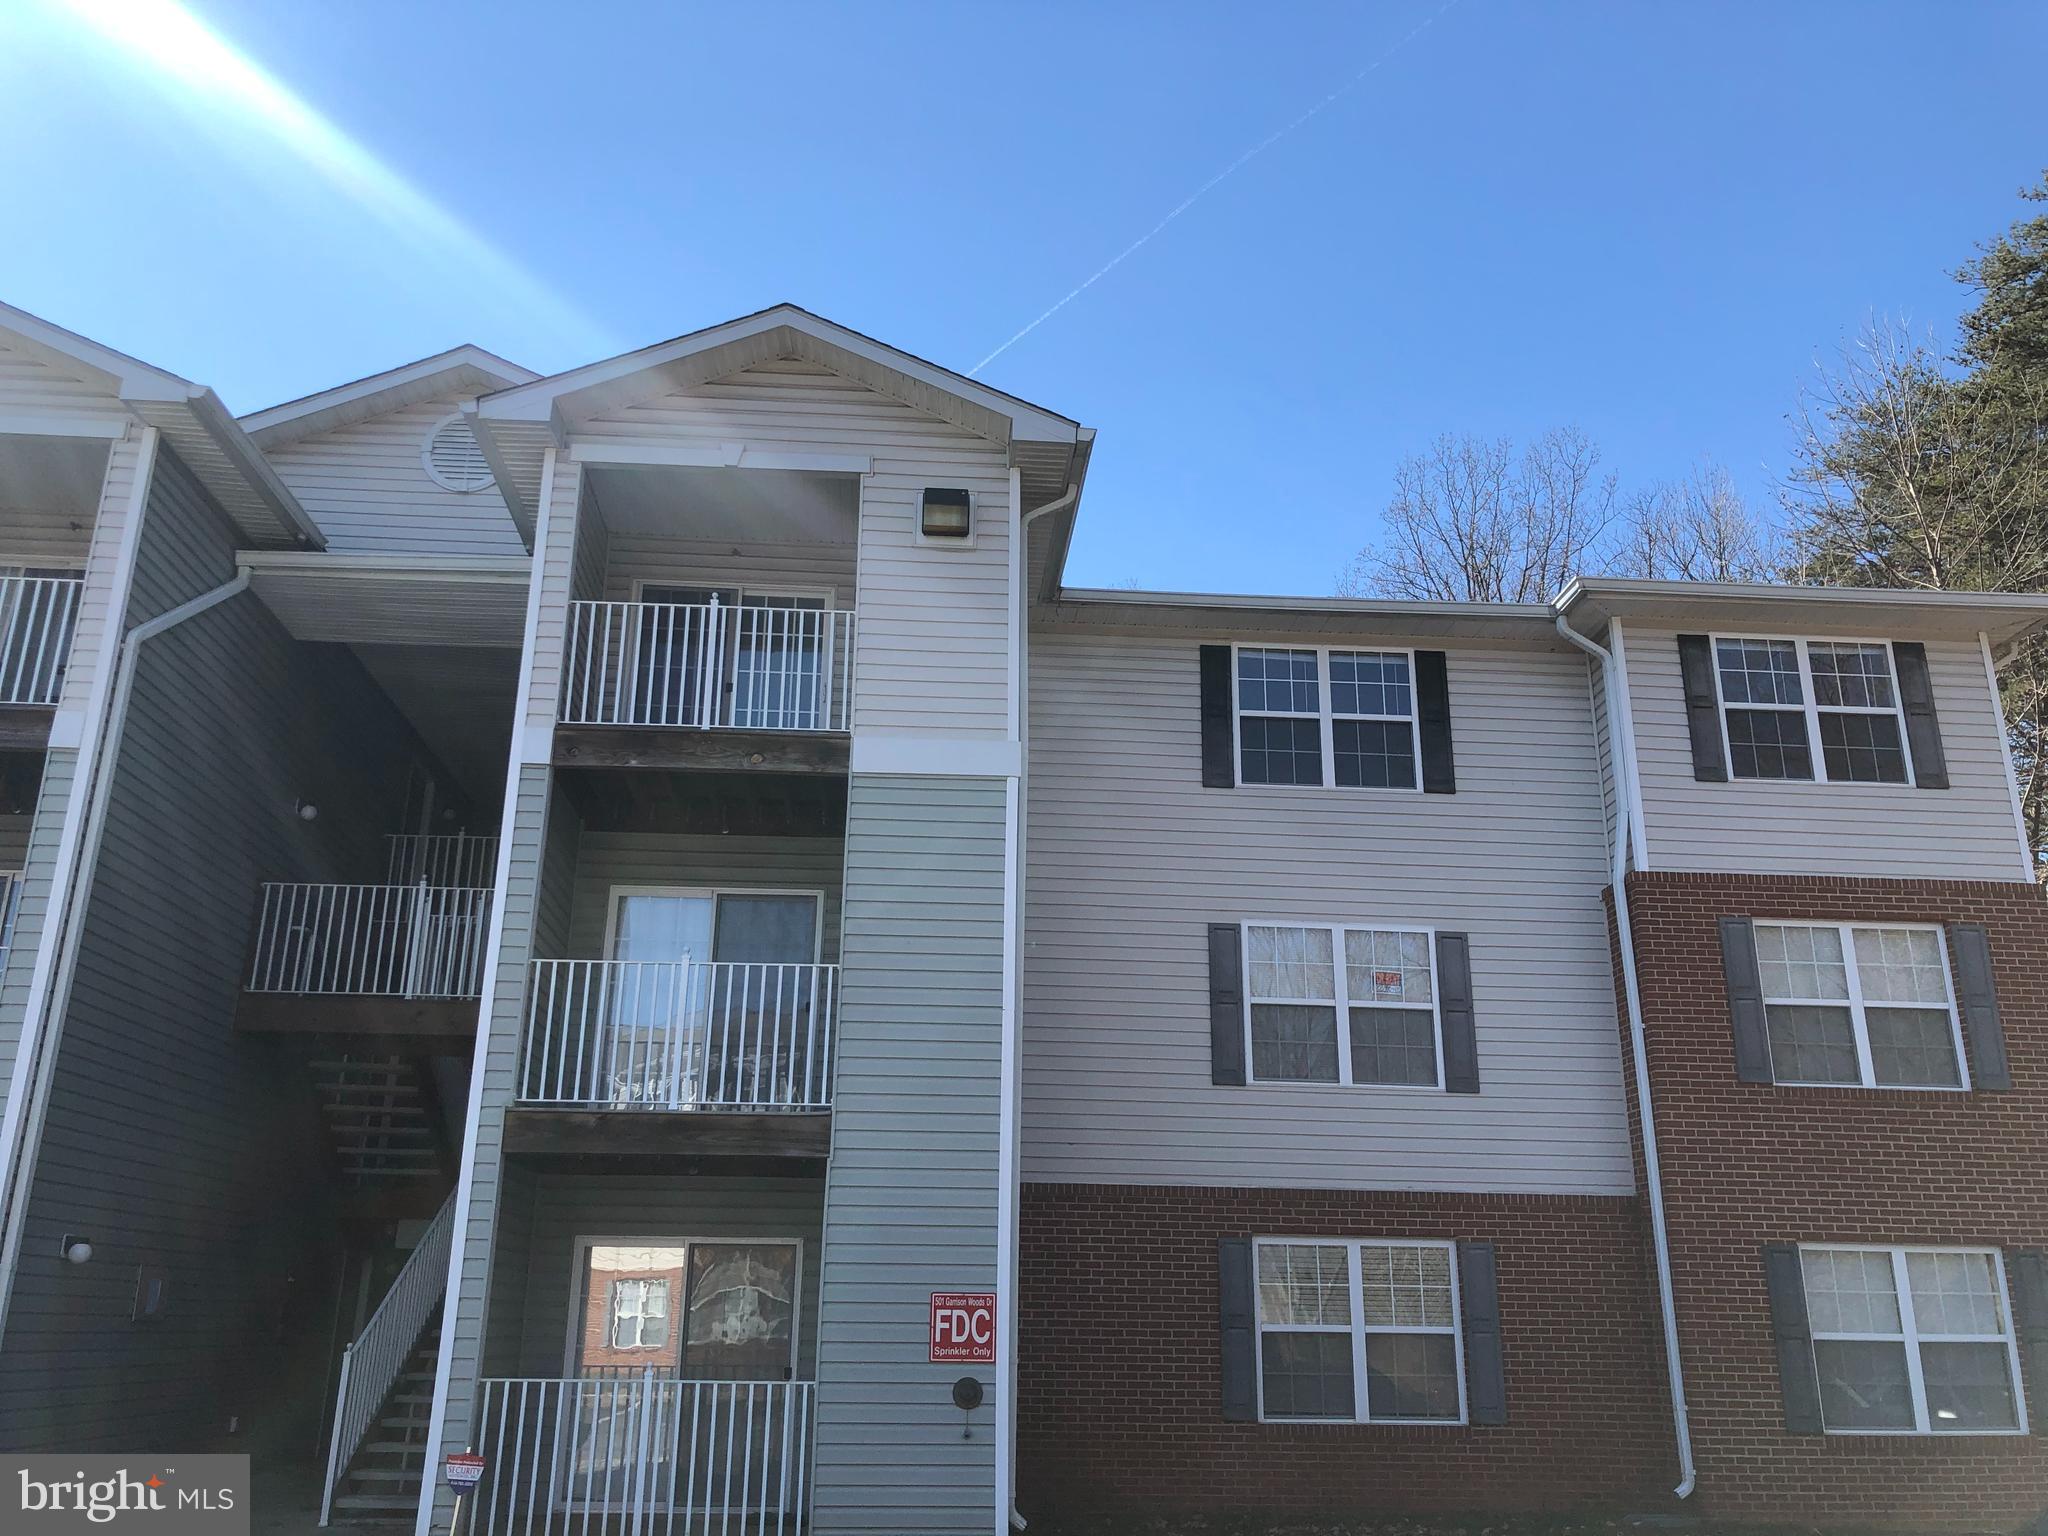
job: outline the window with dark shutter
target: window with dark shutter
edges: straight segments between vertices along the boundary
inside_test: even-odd
[[[1414,660],[1423,790],[1429,794],[1455,794],[1456,785],[1446,653],[1439,651],[1416,651]]]
[[[1213,924],[1208,927],[1209,982],[1212,1061],[1212,1084],[1240,1086],[1246,1083],[1245,1040],[1242,980],[1242,949],[1239,926],[1232,924]]]
[[[1230,1422],[1255,1422],[1258,1416],[1255,1290],[1253,1276],[1252,1242],[1247,1238],[1226,1238],[1218,1240],[1222,1417]]]
[[[1983,924],[1957,923],[1949,925],[1948,936],[1956,988],[1970,1059],[1972,1085],[1979,1090],[2002,1091],[2013,1087],[1986,929]]]
[[[1228,645],[1204,645],[1199,648],[1200,715],[1202,780],[1204,787],[1235,787],[1236,779],[1233,757],[1233,709],[1232,648]]]
[[[1924,643],[1896,642],[1891,646],[1916,787],[1926,789],[1948,789],[1949,777],[1934,700]]]
[[[1467,1395],[1468,1422],[1475,1425],[1489,1426],[1507,1423],[1503,1359],[1494,1244],[1483,1241],[1460,1241],[1457,1246]]]
[[[1443,1049],[1443,1085],[1446,1092],[1472,1094],[1481,1092],[1476,1040],[1476,1018],[1471,977],[1469,940],[1467,934],[1438,932],[1435,939]]]
[[[1823,1430],[1820,1390],[1807,1309],[1803,1268],[1797,1244],[1764,1244],[1762,1254],[1787,1432],[1798,1434],[1820,1434]]]
[[[1770,1038],[1759,965],[1754,925],[1748,917],[1723,917],[1718,921],[1737,1077],[1742,1082],[1769,1083],[1774,1081]]]
[[[1695,780],[1706,782],[1725,782],[1728,777],[1722,735],[1712,649],[1706,635],[1678,635],[1677,640]]]

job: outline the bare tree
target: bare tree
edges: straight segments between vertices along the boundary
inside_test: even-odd
[[[1776,530],[1751,512],[1729,472],[1719,466],[1704,462],[1683,479],[1656,484],[1628,496],[1622,506],[1616,539],[1601,563],[1607,573],[1645,578],[1724,582],[1759,582],[1779,579],[1783,556]]]
[[[1361,550],[1340,584],[1340,593],[1445,601],[1543,601],[1578,570],[1606,533],[1616,498],[1616,478],[1600,471],[1600,452],[1582,432],[1568,428],[1547,432],[1518,456],[1508,440],[1445,435],[1426,452],[1404,460],[1395,473],[1395,496],[1385,515],[1387,538]]]

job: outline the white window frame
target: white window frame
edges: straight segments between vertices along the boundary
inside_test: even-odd
[[[1292,1234],[1272,1234],[1255,1237],[1252,1242],[1254,1363],[1259,1422],[1279,1425],[1369,1423],[1451,1429],[1470,1422],[1463,1346],[1462,1294],[1456,1241],[1447,1239],[1395,1238],[1349,1238]],[[1350,1322],[1345,1330],[1350,1334],[1355,1413],[1351,1420],[1267,1415],[1264,1399],[1263,1341],[1267,1332],[1333,1333],[1341,1330],[1328,1324],[1266,1324],[1259,1311],[1259,1249],[1269,1245],[1344,1247],[1347,1251]],[[1442,1334],[1452,1336],[1459,1409],[1455,1419],[1371,1418],[1365,1348],[1366,1339],[1373,1334]],[[1437,1248],[1447,1252],[1452,1316],[1451,1325],[1366,1325],[1364,1309],[1361,1251],[1373,1248]]]
[[[1717,632],[1708,635],[1724,762],[1732,783],[1848,785],[1860,788],[1895,789],[1917,787],[1917,772],[1908,735],[1892,643],[1887,640],[1856,636],[1820,636],[1811,638],[1779,634],[1734,633]],[[1779,778],[1738,778],[1735,772],[1728,723],[1729,709],[1804,714],[1813,777],[1805,779]],[[1897,721],[1906,776],[1902,783],[1848,779],[1829,778],[1819,729],[1822,714],[1891,716]],[[1802,691],[1801,706],[1729,702],[1723,694],[1718,646],[1723,642],[1788,643],[1795,647]],[[1890,709],[1855,706],[1820,705],[1816,702],[1809,648],[1812,644],[1879,647],[1885,655],[1894,704]]]
[[[749,598],[780,598],[796,600],[819,600],[825,612],[836,611],[837,593],[834,587],[766,583],[762,584],[717,578],[695,580],[649,577],[638,577],[632,583],[633,601],[637,603],[667,603],[666,599],[648,599],[645,595],[648,588],[700,587],[732,590],[736,595],[732,604],[721,606],[739,607]]]
[[[1404,922],[1331,922],[1327,920],[1244,918],[1239,921],[1240,963],[1246,1078],[1247,1084],[1311,1090],[1347,1089],[1429,1093],[1444,1092],[1444,1040],[1435,928]],[[1351,931],[1415,934],[1425,937],[1429,969],[1436,1077],[1434,1084],[1406,1084],[1353,1081],[1348,1015],[1352,1006],[1414,1012],[1418,1004],[1350,1000],[1343,936]],[[1255,1072],[1252,1021],[1253,1004],[1335,1008],[1339,1078],[1333,1083],[1258,1077]],[[1252,997],[1249,931],[1254,928],[1322,930],[1332,936],[1333,999]]]
[[[1419,713],[1419,693],[1414,649],[1357,645],[1324,646],[1281,643],[1242,643],[1231,647],[1232,773],[1238,787],[1265,790],[1341,790],[1348,793],[1419,794],[1423,792]],[[1246,712],[1263,718],[1318,719],[1322,759],[1322,779],[1319,785],[1249,783],[1243,777],[1241,722]],[[1406,722],[1410,727],[1414,783],[1410,786],[1337,785],[1335,778],[1334,722],[1338,720]],[[1317,710],[1313,716],[1307,712],[1242,709],[1239,694],[1239,657],[1246,651],[1310,652],[1317,656]],[[1409,671],[1410,714],[1394,715],[1334,714],[1330,659],[1333,653],[1352,655],[1383,655],[1404,657]]]
[[[672,1333],[676,1299],[669,1294],[672,1288],[666,1276],[652,1277],[643,1276],[614,1280],[610,1284],[607,1348],[615,1350],[631,1349],[636,1350],[666,1347]],[[645,1296],[657,1287],[665,1297],[662,1316],[665,1324],[665,1337],[661,1345],[650,1345],[644,1341],[644,1325],[651,1315],[645,1309]],[[628,1287],[640,1287],[641,1308],[629,1316],[620,1312],[619,1303],[626,1296]],[[620,1324],[630,1320],[635,1325],[636,1339],[630,1344],[619,1342]]]
[[[624,899],[630,897],[708,898],[713,901],[712,931],[714,944],[717,924],[717,901],[725,897],[770,896],[807,897],[815,902],[812,964],[821,964],[825,919],[825,891],[820,888],[704,886],[642,884],[613,884],[606,890],[607,913],[602,956],[607,960],[612,959],[620,908]],[[688,957],[699,963],[716,963],[709,955]]]
[[[1773,1060],[1773,1079],[1779,1086],[1942,1093],[1966,1093],[1972,1090],[1950,953],[1943,928],[1936,924],[1862,921],[1837,923],[1811,918],[1753,918],[1753,927],[1834,929],[1839,933],[1844,959],[1848,999],[1790,998],[1763,994],[1768,1047],[1768,1010],[1773,1007],[1804,1006],[1846,1006],[1850,1011],[1859,1075],[1856,1083],[1777,1078]],[[1934,934],[1940,956],[1952,1045],[1958,1069],[1958,1082],[1953,1085],[1882,1084],[1876,1080],[1865,1003],[1854,944],[1855,930],[1928,932]],[[1880,1001],[1874,1005],[1881,1008],[1924,1006]]]
[[[1947,1439],[1980,1436],[2012,1437],[2029,1433],[2024,1377],[2021,1368],[2017,1331],[2002,1251],[1997,1248],[1921,1245],[1888,1246],[1845,1243],[1800,1243],[1802,1296],[1810,1314],[1811,1300],[1805,1297],[1804,1257],[1807,1253],[1836,1252],[1879,1253],[1890,1256],[1900,1316],[1901,1333],[1820,1331],[1809,1326],[1809,1350],[1818,1373],[1818,1358],[1810,1343],[1822,1340],[1903,1343],[1915,1419],[1915,1428],[1828,1428],[1823,1407],[1823,1429],[1826,1434],[1845,1436],[1922,1436]],[[1931,1428],[1920,1351],[1922,1342],[2005,1344],[2015,1403],[2016,1427],[1937,1431]],[[1923,1334],[1918,1330],[1906,1260],[1912,1254],[1957,1254],[1990,1258],[2005,1330],[2003,1335],[1955,1334]]]

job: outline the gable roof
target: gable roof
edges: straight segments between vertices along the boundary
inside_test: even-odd
[[[816,364],[912,407],[974,433],[1004,448],[1023,477],[1026,508],[1050,501],[1066,490],[1080,464],[1076,450],[1088,433],[1077,422],[864,335],[787,302],[641,349],[485,395],[477,403],[475,419],[488,456],[510,468],[499,480],[522,527],[530,526],[545,447],[562,445],[577,422],[649,399],[707,383],[775,359],[792,358]]]
[[[125,414],[156,428],[232,520],[240,538],[254,546],[316,548],[325,546],[318,528],[212,390],[142,362],[15,307],[0,302],[0,332],[12,348],[109,398]],[[17,430],[33,430],[31,412]]]
[[[260,447],[269,450],[423,401],[457,395],[473,397],[536,380],[541,376],[473,344],[463,344],[428,357],[241,417],[240,424]]]

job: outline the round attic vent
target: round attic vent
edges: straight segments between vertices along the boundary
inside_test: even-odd
[[[435,483],[452,492],[471,493],[490,487],[494,482],[491,470],[468,422],[458,413],[442,419],[429,433],[423,452],[423,461],[427,474]]]

